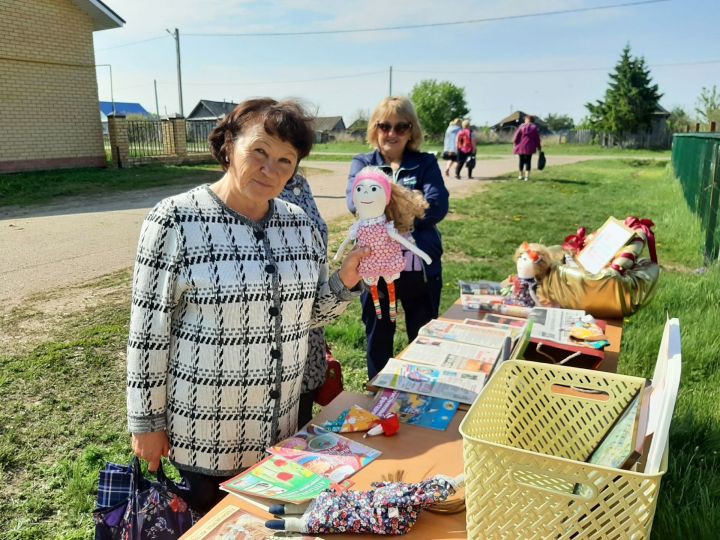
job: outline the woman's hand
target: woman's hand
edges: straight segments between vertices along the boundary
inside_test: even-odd
[[[169,453],[169,441],[166,431],[158,432],[132,433],[132,449],[137,457],[148,462],[148,470],[153,473],[159,468],[161,457],[167,457]]]
[[[340,278],[347,289],[352,289],[357,285],[361,278],[358,269],[359,264],[362,259],[370,255],[371,251],[369,247],[363,246],[356,246],[345,258],[341,267],[338,272]]]

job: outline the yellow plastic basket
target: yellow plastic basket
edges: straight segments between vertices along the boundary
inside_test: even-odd
[[[506,361],[490,380],[466,415],[460,426],[464,449],[468,538],[537,539],[639,539],[649,537],[658,497],[661,478],[667,468],[667,447],[661,472],[652,475],[594,465],[584,462],[646,381],[642,378],[522,361]]]

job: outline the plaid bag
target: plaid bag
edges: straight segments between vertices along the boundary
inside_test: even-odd
[[[157,482],[143,477],[138,458],[134,458],[129,466],[108,463],[104,470],[100,472],[97,505],[93,518],[96,526],[95,533],[95,540],[174,540],[190,529],[200,516],[190,509],[181,496],[187,489],[184,484],[177,485],[166,477],[161,465],[157,472]]]

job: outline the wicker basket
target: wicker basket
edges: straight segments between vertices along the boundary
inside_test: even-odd
[[[509,361],[502,364],[466,415],[460,427],[464,442],[468,538],[625,539],[639,539],[649,537],[658,497],[661,477],[666,469],[667,453],[660,473],[652,475],[592,465],[585,461],[618,417],[644,384],[645,380],[641,378],[521,361]],[[589,389],[598,393],[578,392],[576,388]]]

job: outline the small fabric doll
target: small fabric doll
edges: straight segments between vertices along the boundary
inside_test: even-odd
[[[423,217],[428,204],[420,194],[394,184],[385,172],[377,167],[366,167],[357,174],[352,186],[352,199],[355,206],[358,219],[351,227],[349,234],[339,248],[333,260],[338,261],[349,243],[354,240],[357,245],[371,247],[371,254],[360,262],[358,270],[364,282],[369,285],[377,317],[381,319],[381,312],[377,284],[381,276],[385,281],[388,289],[390,318],[394,323],[397,313],[394,281],[398,279],[406,264],[402,251],[403,247],[420,257],[428,264],[432,262],[429,256],[403,235],[411,231],[415,219]]]
[[[464,475],[453,477],[438,475],[429,479],[413,484],[399,482],[380,482],[371,484],[374,489],[367,491],[338,491],[326,490],[307,506],[299,505],[273,505],[269,511],[277,516],[302,513],[300,517],[290,517],[266,521],[266,528],[313,534],[348,533],[367,533],[387,535],[399,535],[407,533],[416,522],[422,509],[445,500],[465,484]]]
[[[515,257],[517,269],[517,276],[514,281],[512,294],[515,302],[520,305],[528,307],[532,307],[542,304],[537,295],[537,290],[539,285],[539,281],[547,275],[549,271],[549,266],[550,256],[546,248],[539,244],[530,244],[523,242],[520,247],[516,250]]]

